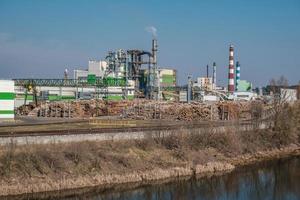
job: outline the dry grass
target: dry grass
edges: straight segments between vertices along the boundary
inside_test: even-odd
[[[8,179],[14,177],[22,178],[35,177],[53,177],[65,175],[66,176],[76,177],[81,175],[106,174],[123,174],[136,171],[150,170],[159,168],[164,169],[179,166],[187,166],[206,163],[210,161],[219,160],[247,153],[254,153],[258,151],[272,149],[299,142],[300,118],[300,106],[298,103],[294,108],[286,107],[283,114],[287,114],[287,112],[291,115],[287,123],[284,117],[280,118],[283,122],[277,123],[280,127],[276,127],[272,130],[258,130],[247,132],[241,132],[232,129],[222,133],[217,133],[212,130],[200,133],[196,130],[182,130],[180,134],[163,137],[155,138],[150,137],[142,140],[138,140],[111,142],[84,142],[61,144],[31,145],[16,146],[12,143],[4,147],[0,147],[0,179]]]
[[[199,134],[195,133],[180,135],[173,135],[158,139],[153,139],[149,138],[144,140],[127,141],[117,142],[85,142],[62,144],[32,145],[16,146],[13,144],[1,149],[0,160],[0,177],[6,178],[13,177],[22,177],[24,178],[38,176],[54,176],[67,175],[74,176],[97,173],[105,174],[114,173],[121,174],[135,171],[159,168],[163,169],[174,166],[184,166],[196,164],[201,164],[215,160],[219,160],[225,157],[233,157],[245,153],[252,153],[256,151],[270,149],[274,148],[273,142],[277,140],[270,132],[246,132],[241,134],[236,132],[214,133],[207,133]]]

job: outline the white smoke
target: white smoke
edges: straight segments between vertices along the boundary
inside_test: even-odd
[[[144,29],[149,33],[151,33],[153,37],[157,37],[157,29],[153,26],[149,26]]]

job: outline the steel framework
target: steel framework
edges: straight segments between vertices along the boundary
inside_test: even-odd
[[[16,87],[17,86],[25,86],[30,84],[36,86],[40,86],[59,87],[82,87],[91,86],[104,87],[108,87],[108,83],[105,80],[101,79],[95,79],[97,80],[93,83],[88,83],[88,81],[83,79],[14,79]],[[111,86],[122,86],[118,80],[114,81],[113,82]]]

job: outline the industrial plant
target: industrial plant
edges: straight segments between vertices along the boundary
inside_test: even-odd
[[[134,49],[110,51],[100,60],[88,60],[88,69],[75,69],[71,78],[68,69],[65,69],[63,79],[25,79],[1,80],[0,88],[1,96],[1,118],[14,118],[14,110],[18,110],[21,106],[32,105],[37,107],[44,103],[59,102],[65,102],[96,99],[107,101],[116,101],[142,99],[154,101],[179,102],[183,103],[200,102],[205,103],[214,102],[241,101],[249,101],[263,98],[261,93],[255,92],[252,87],[252,83],[246,80],[241,80],[241,66],[239,61],[235,61],[234,46],[229,44],[228,75],[228,87],[222,87],[217,84],[217,68],[221,67],[216,62],[206,65],[206,76],[202,77],[197,77],[195,81],[191,77],[187,77],[187,83],[183,85],[177,85],[177,71],[169,67],[160,67],[157,61],[158,53],[158,41],[153,37],[151,50]],[[296,90],[291,93],[296,97]]]

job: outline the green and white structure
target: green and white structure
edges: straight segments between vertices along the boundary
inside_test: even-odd
[[[239,89],[240,74],[240,64],[237,60],[236,65],[236,74],[235,72],[236,76],[236,81],[235,79],[236,83],[236,87],[235,88],[237,92]]]
[[[14,81],[10,80],[0,80],[0,119],[13,119],[14,117],[14,108],[15,90]]]

